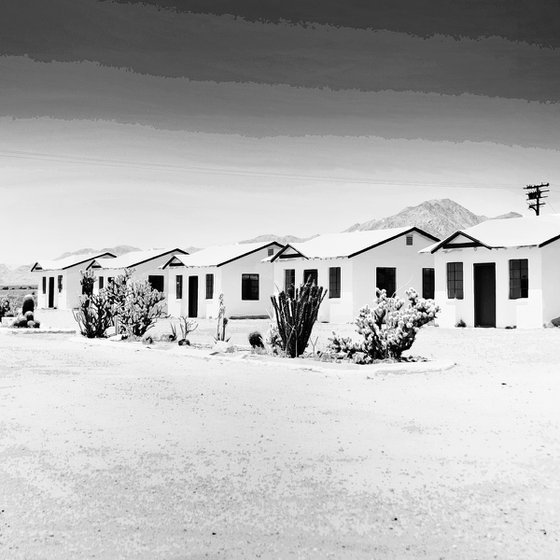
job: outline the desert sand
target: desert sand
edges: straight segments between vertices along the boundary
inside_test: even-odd
[[[8,559],[169,559],[228,558],[508,559],[551,559],[560,557],[560,405],[560,330],[511,331],[425,328],[411,353],[458,363],[452,370],[438,372],[379,374],[365,368],[354,372],[286,368],[284,364],[187,357],[174,351],[110,342],[91,344],[72,335],[0,335],[0,557]],[[322,336],[332,327],[320,325]]]

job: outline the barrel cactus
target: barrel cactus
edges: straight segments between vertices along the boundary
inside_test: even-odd
[[[22,310],[22,314],[25,316],[27,312],[33,312],[34,310],[35,304],[33,296],[29,294],[24,297],[23,301]]]

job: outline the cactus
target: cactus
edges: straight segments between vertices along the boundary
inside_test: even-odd
[[[257,349],[264,349],[264,344],[262,336],[258,331],[253,331],[255,332],[251,332],[248,336],[248,340],[252,348]]]
[[[327,291],[308,280],[305,284],[294,290],[280,292],[277,296],[272,296],[271,300],[275,313],[278,330],[282,343],[283,350],[292,358],[300,356],[305,350],[312,332],[313,326],[317,319],[319,309]]]
[[[228,323],[228,320],[225,316],[225,312],[226,310],[223,299],[223,292],[219,297],[219,307],[217,323],[217,330],[215,340],[216,342],[223,341],[228,342],[229,338],[226,339],[226,327]]]
[[[22,307],[22,313],[25,317],[27,312],[33,312],[35,306],[34,299],[32,295],[29,294],[24,297]]]

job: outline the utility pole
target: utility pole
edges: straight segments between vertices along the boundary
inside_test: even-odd
[[[538,185],[528,185],[523,188],[527,191],[526,195],[529,208],[535,211],[537,217],[540,215],[540,208],[546,204],[546,203],[541,200],[548,197],[542,195],[549,192],[549,183],[542,183]]]

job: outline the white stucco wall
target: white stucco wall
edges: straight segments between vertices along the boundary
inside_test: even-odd
[[[453,327],[461,319],[470,327],[474,326],[474,263],[496,263],[496,326],[500,328],[510,327],[527,328],[541,327],[543,323],[542,274],[542,250],[535,248],[488,249],[480,247],[476,249],[469,248],[442,250],[435,253],[436,279],[435,301],[442,308],[436,322],[442,327]],[[529,298],[509,299],[509,259],[528,259],[529,275]],[[447,299],[447,266],[448,262],[463,262],[464,299]]]
[[[543,308],[543,322],[548,322],[552,319],[560,317],[560,241],[554,242],[541,248],[542,262]]]
[[[81,272],[86,270],[91,261],[63,270],[34,271],[38,287],[37,296],[37,305],[39,309],[48,309],[49,283],[49,278],[54,278],[54,308],[65,310],[70,310],[79,306],[79,299],[81,295]],[[58,275],[62,275],[62,292],[58,291]],[[47,286],[46,293],[43,295],[43,277],[47,277]]]
[[[220,293],[224,293],[224,301],[227,317],[245,317],[268,316],[271,309],[270,297],[273,292],[273,268],[270,262],[260,262],[268,256],[268,247],[219,267],[192,267],[176,266],[167,268],[167,284],[168,312],[173,316],[188,315],[188,276],[198,276],[198,317],[216,318],[218,310],[218,300]],[[242,274],[259,274],[259,300],[242,300]],[[206,300],[206,274],[214,274],[214,297],[210,300]],[[176,275],[183,275],[183,298],[179,302],[175,297],[175,279]]]
[[[295,271],[295,284],[297,288],[305,281],[304,270],[314,269],[318,270],[318,284],[327,290],[327,294],[320,308],[318,320],[324,322],[333,322],[340,323],[352,321],[353,289],[353,261],[347,258],[313,259],[293,258],[289,259],[279,259],[273,263],[273,280],[274,294],[285,289],[285,271],[291,269]],[[329,271],[330,267],[341,267],[341,298],[330,298],[329,287]]]
[[[375,296],[376,280],[376,268],[381,267],[396,268],[396,295],[402,298],[406,297],[405,293],[407,289],[413,288],[422,296],[422,268],[434,268],[434,255],[418,252],[434,241],[414,231],[412,245],[406,245],[405,235],[362,254],[352,258],[353,263],[354,295],[352,314],[355,317],[363,306],[371,304]]]
[[[406,289],[413,287],[422,295],[422,268],[434,268],[434,259],[432,254],[418,254],[419,250],[433,243],[433,240],[413,231],[413,245],[406,245],[406,235],[351,258],[315,259],[292,258],[288,259],[279,259],[274,262],[274,281],[276,290],[284,290],[284,270],[293,268],[296,272],[296,286],[303,282],[303,271],[309,269],[318,269],[318,284],[329,290],[329,267],[341,267],[341,298],[331,299],[328,293],[320,309],[319,320],[337,323],[353,322],[360,308],[373,302],[375,295],[376,267],[396,268],[397,295],[404,296]]]
[[[198,317],[205,318],[212,318],[217,317],[218,299],[222,289],[221,278],[221,268],[213,267],[190,267],[178,266],[176,267],[168,267],[165,271],[167,274],[167,284],[168,288],[166,294],[168,302],[168,312],[172,317],[188,316],[189,287],[188,286],[190,276],[198,276]],[[214,274],[214,287],[212,299],[206,299],[206,274]],[[176,299],[176,276],[183,276],[183,282],[182,299]]]
[[[167,293],[167,272],[161,268],[165,263],[169,261],[173,254],[167,254],[134,266],[130,268],[131,273],[131,279],[141,281],[148,280],[149,275],[159,275],[164,277],[164,293]],[[105,269],[96,268],[94,270],[97,278],[104,276],[104,285],[107,285],[107,279],[110,277],[115,277],[124,273],[124,268],[119,268],[115,269],[111,268],[103,268]],[[95,290],[98,290],[98,281],[96,281]]]

